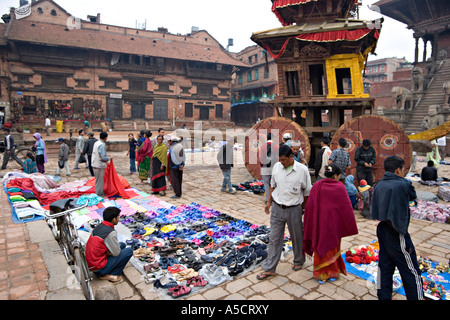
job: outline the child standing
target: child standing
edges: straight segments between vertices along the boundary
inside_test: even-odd
[[[33,153],[29,152],[27,152],[26,157],[27,155],[27,159],[24,161],[23,168],[24,172],[28,174],[35,173],[37,172],[37,168],[35,159]]]
[[[136,147],[138,142],[134,137],[133,133],[129,133],[128,138],[129,145],[129,149],[127,153],[127,157],[128,155],[130,159],[130,174],[132,174],[136,172]]]
[[[70,177],[70,172],[68,163],[69,155],[69,148],[67,144],[65,142],[63,138],[59,138],[57,142],[60,144],[58,158],[58,163],[56,175],[60,175],[60,172],[62,168],[60,167],[59,162],[62,161],[64,162],[64,166],[62,166],[66,168],[66,175]]]

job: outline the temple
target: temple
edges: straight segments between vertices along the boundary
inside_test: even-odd
[[[448,56],[450,49],[450,6],[448,0],[381,0],[373,4],[380,13],[405,24],[407,28],[412,30],[415,43],[414,62],[414,67],[411,77],[411,84],[406,89],[411,91],[401,95],[402,100],[408,99],[412,100],[410,108],[402,108],[383,111],[383,115],[401,124],[405,131],[411,134],[420,132],[425,129],[422,122],[429,117],[435,118],[435,127],[443,121],[438,119],[448,119],[450,112],[449,96],[450,90],[450,83],[448,75],[450,71],[450,63]]]
[[[380,33],[382,21],[366,21],[357,19],[359,2],[354,0],[272,0],[272,10],[282,24],[280,28],[253,33],[251,39],[264,49],[275,59],[278,68],[279,94],[271,102],[280,116],[296,120],[309,135],[312,149],[320,147],[320,139],[325,134],[334,135],[347,118],[372,113],[374,102],[364,90],[363,81],[363,74],[368,55],[375,52],[376,46]],[[314,158],[315,151],[310,154]]]

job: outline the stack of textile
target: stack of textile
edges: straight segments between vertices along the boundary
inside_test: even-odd
[[[419,199],[416,206],[410,207],[411,217],[419,219],[424,219],[429,220],[433,222],[440,223],[450,223],[450,205],[446,204],[439,204],[432,201],[424,201]]]

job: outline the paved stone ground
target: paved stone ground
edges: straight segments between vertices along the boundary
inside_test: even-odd
[[[55,285],[55,278],[62,274],[52,275],[54,263],[50,263],[44,248],[53,240],[46,239],[43,243],[35,239],[41,234],[47,233],[45,221],[40,221],[15,225],[10,218],[10,208],[4,192],[1,193],[0,237],[0,300],[32,299],[41,300],[68,297],[71,291],[67,289],[62,293],[61,288],[67,280],[58,281],[61,285]],[[291,270],[292,256],[288,254],[277,268],[277,275],[261,282],[256,279],[256,274],[261,271],[260,267],[236,277],[232,280],[219,285],[194,292],[183,299],[188,300],[317,300],[376,300],[376,290],[372,284],[351,274],[341,276],[336,282],[320,285],[312,276],[312,259],[308,256],[304,269],[296,272]],[[214,161],[215,155],[201,153],[189,154],[183,181],[183,195],[181,199],[170,199],[173,193],[170,189],[162,199],[176,206],[195,202],[259,225],[269,225],[269,216],[264,213],[264,196],[243,192],[232,195],[219,192],[223,176]],[[409,230],[418,254],[445,263],[450,259],[450,249],[430,243],[430,241],[448,245],[450,241],[450,225],[435,223],[429,221],[412,219]],[[166,299],[153,290],[153,285],[145,284],[141,274],[130,264],[124,269],[125,281],[115,285],[121,300],[151,300]],[[344,238],[341,244],[342,251],[376,240],[376,222],[364,218],[355,211],[359,234],[351,237]],[[150,193],[150,185],[138,185],[138,175],[129,175],[129,163],[125,153],[111,153],[115,158],[114,163],[119,174],[124,176],[131,185]],[[253,179],[241,162],[232,169],[232,182],[237,183]],[[72,174],[69,178],[62,173],[63,182],[89,178],[89,172],[83,167],[79,170],[71,170]],[[56,157],[51,155],[47,170],[47,174],[52,174],[56,164]],[[404,296],[394,293],[394,299],[405,300]],[[11,161],[8,166],[10,170],[19,167]],[[240,154],[236,153],[237,161],[240,161]],[[73,155],[69,164],[73,168]],[[421,188],[418,183],[415,188]],[[7,171],[0,171],[2,175]]]

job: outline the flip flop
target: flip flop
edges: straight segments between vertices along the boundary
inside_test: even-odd
[[[302,269],[303,267],[303,265],[295,265],[295,263],[292,267],[292,270],[297,271]]]
[[[266,272],[262,272],[255,277],[259,280],[264,280],[272,276],[275,276],[275,274],[270,273]]]

